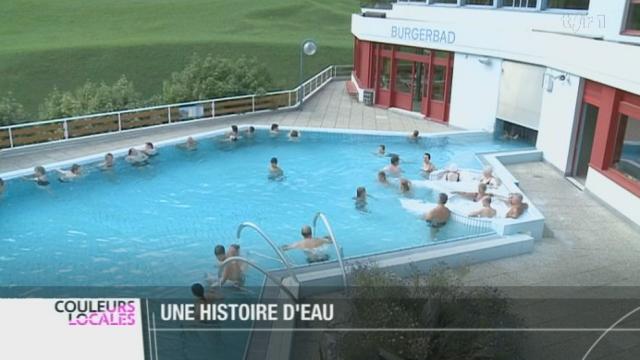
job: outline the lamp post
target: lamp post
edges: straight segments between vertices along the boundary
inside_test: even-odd
[[[303,104],[304,98],[304,88],[303,84],[304,78],[303,66],[304,62],[304,56],[313,56],[317,51],[317,44],[314,40],[310,39],[306,39],[301,42],[299,54],[300,58],[299,65],[300,65],[299,72],[300,94],[301,94],[300,99],[300,104],[299,106],[301,110]]]

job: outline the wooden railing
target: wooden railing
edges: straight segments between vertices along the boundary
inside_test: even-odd
[[[65,141],[70,139],[95,136],[163,125],[245,114],[294,108],[300,105],[332,80],[338,78],[348,78],[352,70],[352,65],[334,65],[326,68],[294,89],[263,94],[248,95],[182,103],[74,117],[0,127],[0,149],[23,147],[49,142]]]

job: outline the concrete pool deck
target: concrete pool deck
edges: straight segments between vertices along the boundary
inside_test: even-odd
[[[522,189],[546,218],[546,229],[543,240],[536,242],[533,253],[471,266],[456,271],[462,271],[467,285],[516,286],[559,286],[563,285],[582,286],[603,286],[640,285],[640,278],[635,272],[640,266],[640,230],[616,213],[605,207],[592,196],[575,188],[554,168],[542,161],[506,166],[520,182]],[[344,82],[332,82],[306,103],[302,111],[295,110],[215,119],[122,133],[0,152],[0,173],[104,153],[111,150],[140,145],[146,141],[157,142],[228,127],[232,123],[265,125],[276,122],[283,126],[335,128],[411,132],[414,128],[426,133],[444,132],[454,130],[448,126],[403,113],[362,105],[346,93]]]

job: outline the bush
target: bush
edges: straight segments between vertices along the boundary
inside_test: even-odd
[[[63,92],[55,88],[45,99],[40,111],[41,117],[45,119],[52,119],[73,116],[84,115],[128,109],[140,105],[140,96],[135,90],[133,83],[123,76],[112,85],[102,83],[98,84],[88,81],[85,84],[74,91]]]
[[[258,63],[254,58],[249,59],[245,57],[235,60],[214,57],[210,55],[203,58],[195,54],[189,63],[182,71],[173,73],[170,80],[163,82],[163,100],[167,103],[172,103],[210,99],[218,97],[235,96],[259,93],[263,93],[272,86],[271,78],[266,68]]]
[[[411,280],[401,279],[376,268],[360,267],[352,272],[350,300],[351,306],[350,328],[471,328],[519,327],[523,321],[512,313],[509,302],[493,288],[463,288],[459,280],[446,272],[437,270],[425,275],[416,274]],[[481,332],[348,332],[339,343],[338,350],[342,358],[350,360],[388,358],[401,359],[519,359],[522,343],[522,335],[511,333]]]
[[[20,122],[24,120],[26,116],[23,105],[16,100],[13,96],[13,94],[9,92],[4,97],[0,98],[0,125],[9,125],[14,124]]]

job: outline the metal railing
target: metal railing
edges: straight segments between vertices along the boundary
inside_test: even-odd
[[[297,303],[297,297],[285,286],[279,280],[264,269],[256,264],[242,257],[231,257],[224,260],[220,265],[218,272],[218,277],[221,278],[224,270],[231,262],[241,262],[246,264],[261,272],[263,274],[278,286],[282,290],[287,294],[294,303]],[[223,286],[222,282],[220,282],[220,286]]]
[[[452,211],[450,215],[452,221],[462,224],[466,227],[475,232],[486,231],[492,230],[493,228],[492,220],[490,219],[473,217],[465,216],[461,214],[456,213]]]
[[[352,70],[352,65],[331,65],[293,89],[259,94],[212,99],[109,112],[13,125],[0,127],[0,149],[14,148],[46,143],[64,141],[71,139],[98,136],[111,133],[118,133],[145,128],[238,115],[296,108],[335,78],[348,78]]]
[[[248,228],[252,229],[255,231],[265,240],[278,256],[279,260],[283,263],[288,273],[296,283],[299,283],[298,279],[290,264],[287,260],[284,254],[278,246],[272,241],[270,237],[255,224],[250,222],[244,222],[239,225],[236,234],[236,240],[240,240],[243,229]]]
[[[318,212],[315,216],[313,220],[313,234],[316,235],[316,227],[318,218],[322,221],[332,241],[332,243],[336,252],[336,256],[342,273],[343,283],[345,290],[348,288],[346,269],[343,260],[342,252],[340,247],[339,247],[335,236],[327,218],[322,212]]]

